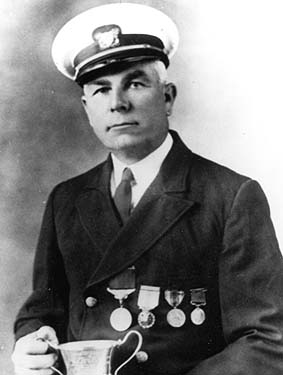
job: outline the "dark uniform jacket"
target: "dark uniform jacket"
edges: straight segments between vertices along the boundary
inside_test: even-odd
[[[194,375],[250,375],[283,374],[283,271],[282,260],[271,221],[268,203],[258,183],[203,158],[188,150],[176,133],[172,132],[174,143],[157,176],[140,201],[126,224],[122,226],[110,195],[111,158],[84,174],[59,184],[50,195],[44,216],[35,260],[34,275],[34,292],[19,312],[15,326],[16,339],[47,324],[56,329],[60,342],[91,339],[117,339],[124,336],[126,332],[117,332],[110,325],[110,314],[118,306],[118,302],[107,290],[109,281],[129,267],[135,266],[136,278],[136,291],[128,297],[124,305],[132,314],[133,322],[130,328],[140,330],[144,340],[142,348],[148,355],[147,361],[139,363],[135,358],[120,374],[175,375],[189,374]],[[147,330],[138,326],[137,319],[140,311],[137,302],[140,285],[159,286],[160,290],[159,305],[153,310],[156,320],[154,325]],[[166,318],[168,312],[172,309],[164,297],[164,291],[169,288],[176,288],[185,291],[185,298],[179,307],[186,315],[186,323],[177,329],[169,325]],[[190,314],[196,308],[191,303],[191,289],[205,288],[205,321],[199,325],[193,324]],[[85,303],[87,297],[93,297],[91,307]]]

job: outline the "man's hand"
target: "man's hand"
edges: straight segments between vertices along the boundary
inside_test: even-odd
[[[54,329],[48,326],[43,326],[37,331],[20,338],[16,343],[14,351],[12,355],[12,360],[14,364],[16,375],[49,375],[53,374],[53,370],[50,367],[54,365],[57,359],[57,353],[47,353],[49,346],[44,340],[48,340],[50,344],[55,346],[59,343]]]

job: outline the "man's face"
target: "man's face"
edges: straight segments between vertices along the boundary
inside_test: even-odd
[[[165,138],[168,130],[167,114],[172,108],[175,96],[175,87],[171,84],[165,84],[160,82],[158,74],[153,63],[138,63],[119,73],[103,75],[84,86],[84,93],[82,100],[90,122],[97,136],[106,147],[119,157],[119,155],[124,157],[130,156],[134,159],[139,160],[157,148]]]

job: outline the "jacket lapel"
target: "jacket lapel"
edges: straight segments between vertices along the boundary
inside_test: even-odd
[[[92,241],[100,252],[104,254],[106,247],[107,249],[111,240],[121,228],[113,206],[112,200],[110,196],[109,185],[110,178],[112,167],[111,160],[110,158],[103,164],[101,168],[91,181],[85,187],[75,202],[79,215],[82,224]]]
[[[174,143],[172,148],[164,162],[158,175],[134,210],[129,220],[113,238],[111,242],[107,246],[101,261],[89,281],[88,288],[113,276],[132,264],[162,236],[163,236],[178,219],[193,206],[194,200],[187,197],[187,180],[190,169],[192,154],[186,147],[175,133],[173,133]]]

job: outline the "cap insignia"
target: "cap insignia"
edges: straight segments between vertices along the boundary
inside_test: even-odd
[[[121,30],[119,26],[115,25],[106,25],[95,29],[92,34],[92,36],[94,40],[98,45],[100,50],[104,50],[106,49],[115,47],[120,45],[119,35],[121,34]]]

